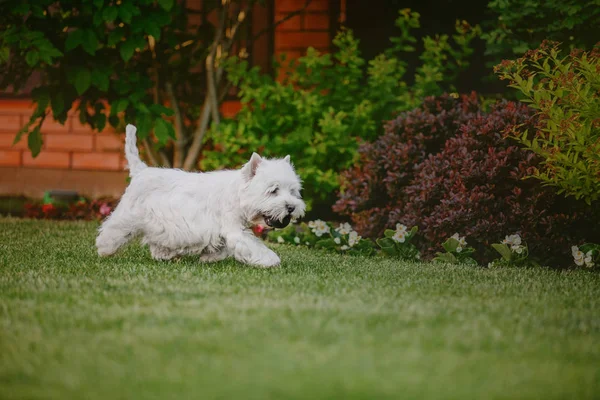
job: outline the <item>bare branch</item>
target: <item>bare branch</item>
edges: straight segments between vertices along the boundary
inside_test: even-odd
[[[173,162],[173,168],[181,168],[183,164],[184,159],[185,145],[186,141],[184,136],[184,125],[181,111],[171,83],[169,81],[166,85],[167,94],[168,94],[170,102],[175,114],[175,131],[176,139],[174,143]]]
[[[194,167],[196,163],[201,150],[202,144],[210,119],[210,107],[208,97],[208,93],[204,102],[199,122],[197,127],[193,135],[193,141],[187,153],[183,166],[183,170],[190,170]]]
[[[147,157],[149,161],[152,166],[158,166],[160,165],[157,160],[155,156],[148,138],[144,138],[146,139],[143,139],[143,144],[145,148]]]

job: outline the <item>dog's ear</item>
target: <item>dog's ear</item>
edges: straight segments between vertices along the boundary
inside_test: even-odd
[[[291,163],[291,160],[290,155],[286,155],[284,158],[284,161],[288,162],[286,163]]]
[[[258,167],[262,161],[262,158],[258,154],[254,152],[251,157],[249,161],[246,163],[242,169],[242,173],[247,180],[248,180],[252,179],[255,175]]]

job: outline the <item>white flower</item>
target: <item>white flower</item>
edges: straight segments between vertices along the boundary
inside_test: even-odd
[[[300,238],[297,236],[295,238],[294,236],[294,241],[297,245],[298,244],[300,243]]]
[[[404,225],[399,223],[397,224],[396,225],[396,233],[403,233],[405,236],[407,232],[407,227]]]
[[[462,247],[461,246],[457,246],[456,250],[459,254],[462,250]]]
[[[576,265],[581,266],[585,263],[585,255],[582,251],[581,252],[577,246],[572,246],[572,254],[574,258],[574,261]]]
[[[406,239],[406,232],[396,231],[394,235],[392,236],[392,240],[393,240],[399,243],[404,243]]]
[[[345,250],[349,249],[349,246],[345,245],[342,245],[340,249],[343,250]]]
[[[459,247],[461,247],[461,250],[459,252],[463,250],[462,249],[464,247],[466,247],[467,243],[464,236],[462,237],[460,237],[458,233],[456,233],[451,236],[451,237],[459,242]],[[457,250],[458,251],[458,247]]]
[[[350,224],[348,223],[342,223],[337,229],[336,227],[336,231],[342,235],[344,235],[349,234],[352,230],[352,228]]]
[[[584,261],[586,266],[590,268],[594,266],[594,262],[592,260],[592,250],[589,250],[585,255]]]
[[[340,244],[341,242],[340,238],[339,237],[335,237],[337,238],[334,238],[334,242],[337,244]]]
[[[312,231],[316,236],[321,237],[324,233],[328,233],[330,232],[330,228],[327,224],[327,223],[321,220],[317,220],[309,222],[308,226],[311,227]]]
[[[359,242],[361,238],[356,231],[352,231],[351,233],[350,231],[348,242],[349,246],[352,247]]]
[[[306,241],[308,242],[305,242],[305,245],[310,246],[310,242]]]
[[[512,234],[514,235],[507,235],[503,241],[501,242],[504,244],[511,246],[520,246],[522,242],[520,235],[516,234]]]
[[[278,236],[277,238],[277,242],[280,243],[284,243],[285,241],[283,237],[282,236]]]
[[[418,254],[414,257],[417,257],[415,258],[419,260],[420,258],[421,260],[420,254]]]
[[[517,253],[518,254],[522,254],[524,249],[524,246],[518,245],[512,245],[511,248],[512,251]]]

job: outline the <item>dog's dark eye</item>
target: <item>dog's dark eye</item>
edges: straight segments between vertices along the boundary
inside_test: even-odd
[[[275,187],[277,188],[272,189],[270,192],[271,195],[277,195],[279,190],[279,188]]]

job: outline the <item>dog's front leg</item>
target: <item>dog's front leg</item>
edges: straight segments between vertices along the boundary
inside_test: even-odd
[[[280,259],[277,254],[263,244],[260,240],[250,233],[242,232],[237,233],[232,233],[226,236],[227,247],[234,258],[241,262],[262,267],[274,267],[280,265]]]

